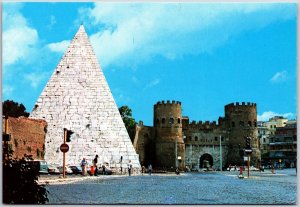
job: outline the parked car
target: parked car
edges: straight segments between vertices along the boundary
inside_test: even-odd
[[[65,166],[65,173],[68,174],[73,174],[73,172],[71,168],[67,166]],[[59,166],[58,168],[60,173],[63,173],[63,166]]]
[[[259,171],[261,170],[253,166],[250,166],[250,171]]]
[[[38,171],[40,172],[38,173],[46,173],[47,175],[48,171],[48,165],[46,161],[42,160],[30,160],[28,161],[30,165],[30,166]]]
[[[69,166],[72,171],[73,171],[73,174],[82,174],[82,167],[78,165],[71,165],[73,166]]]
[[[114,172],[111,170],[112,169],[107,166],[107,165],[103,165],[105,166],[105,173],[104,174],[106,175],[110,175]],[[99,168],[98,166],[98,174],[101,174],[99,175],[103,174],[103,170],[102,164]]]
[[[58,166],[52,165],[48,165],[48,173],[53,174],[60,174],[60,172],[58,168]]]

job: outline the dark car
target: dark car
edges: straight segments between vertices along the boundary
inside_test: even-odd
[[[73,174],[77,175],[78,174],[82,174],[82,167],[78,165],[72,165],[74,166],[69,166],[70,168],[73,172]]]

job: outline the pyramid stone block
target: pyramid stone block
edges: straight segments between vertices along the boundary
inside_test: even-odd
[[[107,82],[98,62],[83,26],[81,25],[51,77],[37,101],[30,115],[31,118],[42,119],[46,120],[48,124],[45,140],[45,159],[48,163],[62,165],[63,159],[63,153],[58,149],[63,142],[63,127],[75,132],[71,137],[71,142],[67,143],[70,148],[66,155],[66,164],[79,164],[84,156],[91,163],[97,153],[99,156],[99,162],[109,162],[111,166],[117,168],[121,166],[120,159],[122,155],[123,159],[122,163],[123,169],[130,159],[133,167],[140,169],[139,158],[131,142]]]

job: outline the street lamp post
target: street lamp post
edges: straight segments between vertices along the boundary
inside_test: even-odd
[[[178,159],[177,156],[178,158],[177,151],[177,140],[176,138],[175,147],[175,165],[176,169],[178,166]]]
[[[220,171],[222,171],[222,151],[221,138],[221,134],[220,136]]]

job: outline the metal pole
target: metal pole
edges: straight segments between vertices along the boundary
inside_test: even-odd
[[[8,141],[6,140],[4,141],[5,149],[5,160],[8,160],[9,156],[8,153],[9,155],[8,145]],[[8,116],[5,116],[5,134],[8,134]]]
[[[250,155],[248,153],[248,162],[247,160],[248,168],[248,179],[250,176]]]
[[[212,152],[213,156],[213,160],[215,160],[215,154],[214,143],[213,145],[213,150],[212,148],[213,154]],[[214,163],[213,164],[214,166]]]
[[[175,166],[177,169],[178,165],[177,154],[177,140],[176,138],[175,147]]]
[[[221,134],[220,136],[220,171],[222,171],[222,151],[221,138]]]
[[[65,152],[63,152],[63,178],[65,178]],[[64,128],[64,144],[66,144],[66,136],[67,130],[68,129]]]

